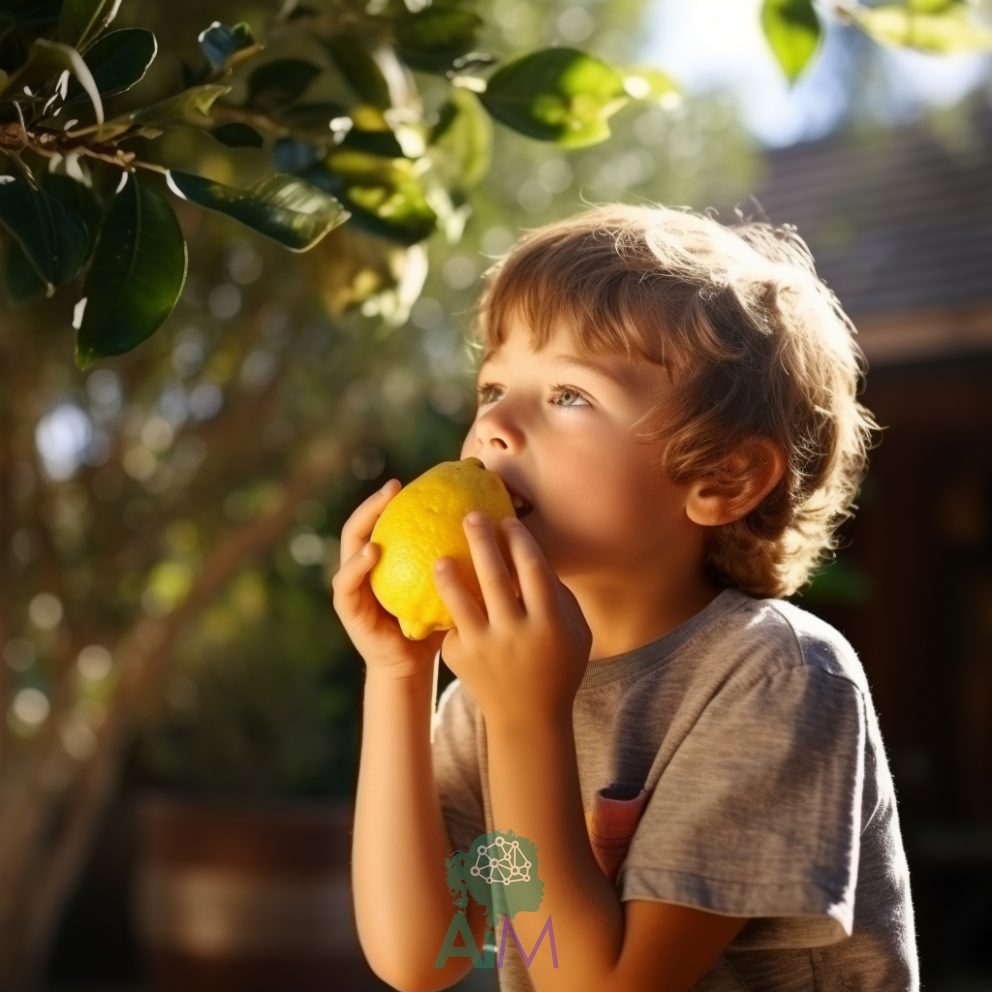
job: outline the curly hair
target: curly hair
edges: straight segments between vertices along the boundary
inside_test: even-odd
[[[853,500],[865,472],[875,419],[858,401],[867,365],[854,337],[855,327],[816,271],[811,253],[793,226],[747,220],[729,227],[689,209],[613,204],[593,208],[569,219],[528,232],[486,272],[477,310],[476,340],[469,343],[480,354],[502,344],[509,318],[516,312],[530,328],[533,348],[539,351],[561,327],[584,358],[612,353],[665,366],[675,390],[669,403],[653,405],[638,424],[641,440],[662,442],[661,465],[676,485],[702,480],[733,493],[735,472],[746,471],[732,455],[746,450],[748,438],[769,438],[785,456],[786,470],[777,485],[742,519],[706,530],[706,569],[716,581],[756,595],[787,597],[805,585],[817,564],[836,547],[836,528],[854,512]]]

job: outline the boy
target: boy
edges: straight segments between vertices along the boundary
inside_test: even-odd
[[[357,509],[344,527],[333,605],[368,667],[351,870],[358,932],[372,969],[399,990],[447,989],[472,968],[469,957],[434,966],[454,910],[444,873],[445,857],[498,829],[536,844],[544,896],[538,912],[516,913],[512,928],[529,956],[551,916],[558,967],[546,942],[526,965],[511,936],[498,980],[500,990],[551,992],[916,991],[919,986],[912,904],[893,787],[865,673],[841,634],[782,598],[801,588],[851,508],[875,422],[855,398],[863,369],[851,326],[793,229],[748,222],[729,229],[702,215],[660,208],[613,205],[532,232],[489,272],[480,305],[481,349],[477,412],[459,457],[476,456],[528,505],[503,524],[512,560],[503,561],[489,523],[464,522],[487,609],[481,610],[443,558],[434,579],[457,627],[411,642],[375,600],[365,578],[378,553],[367,539],[397,480]],[[444,660],[456,675],[432,713],[441,642]],[[480,949],[487,939],[481,908],[471,899],[466,915]],[[505,917],[487,943],[501,947]]]

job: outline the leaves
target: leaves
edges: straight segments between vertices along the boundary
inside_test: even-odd
[[[102,97],[114,96],[126,91],[142,79],[157,53],[157,42],[154,33],[140,28],[126,28],[108,33],[93,44],[86,54],[84,60]],[[69,107],[86,99],[81,87],[73,82],[67,94],[65,106]]]
[[[853,19],[866,34],[883,44],[904,46],[930,52],[950,53],[992,48],[992,30],[974,18],[971,5],[961,0],[940,5],[917,0],[916,4],[907,7],[890,5],[871,8],[859,7],[852,11]]]
[[[373,233],[405,245],[412,245],[426,238],[436,227],[437,215],[427,200],[419,178],[417,163],[404,159],[389,159],[343,147],[330,152],[322,162],[307,170],[305,177],[332,193],[351,211],[354,223]]]
[[[665,107],[677,105],[682,101],[681,92],[676,82],[668,75],[650,66],[626,69],[624,76],[624,89],[633,99],[654,102]]]
[[[169,204],[129,174],[125,174],[122,188],[113,199],[104,219],[77,311],[76,363],[82,370],[104,357],[128,352],[157,330],[172,311],[181,293],[187,270],[187,250],[179,224]]]
[[[490,78],[480,99],[493,117],[513,129],[538,140],[553,141],[563,147],[576,148],[598,143],[610,137],[608,118],[629,101],[622,74],[606,63],[575,49],[562,47],[538,51],[506,64]]]
[[[243,123],[235,122],[211,128],[210,134],[219,141],[229,147],[249,147],[262,148],[264,143],[261,134],[249,125]]]
[[[173,170],[169,174],[169,186],[181,196],[205,208],[230,217],[296,252],[307,251],[331,230],[346,221],[350,215],[335,198],[323,190],[297,177],[276,173],[261,180],[246,190],[236,189],[194,174]]]
[[[40,189],[34,189],[24,179],[10,176],[0,176],[0,222],[9,232],[20,247],[26,260],[44,283],[46,294],[50,296],[56,287],[74,278],[86,260],[89,247],[89,232],[79,215]],[[19,285],[29,282],[26,277],[19,280]]]
[[[476,185],[488,172],[492,155],[493,128],[491,120],[483,111],[476,96],[465,89],[453,89],[448,102],[442,106],[437,123],[431,133],[428,152],[442,180],[451,189],[466,190]]]
[[[210,114],[211,105],[222,95],[230,91],[230,86],[209,84],[191,88],[146,108],[140,109],[118,120],[138,124],[154,126],[164,126],[182,124],[199,127],[212,127],[214,122]]]
[[[821,39],[821,26],[811,0],[764,0],[761,10],[761,23],[766,37],[779,64],[783,70],[790,84],[795,82],[814,54]]]
[[[362,102],[381,110],[389,109],[393,104],[388,82],[384,72],[376,58],[361,39],[349,34],[338,34],[327,41],[326,46],[332,58],[346,81]]]
[[[224,70],[234,65],[260,50],[262,46],[257,43],[249,25],[245,22],[240,22],[231,27],[215,21],[197,37],[201,48],[211,67],[216,71]]]
[[[249,78],[247,104],[254,107],[270,108],[291,102],[303,93],[309,85],[322,71],[320,67],[300,59],[287,58],[275,60],[264,65],[254,71]]]
[[[4,278],[7,295],[14,308],[20,308],[37,299],[49,295],[50,286],[35,270],[20,244],[14,240],[7,249],[4,268]]]
[[[25,63],[1,85],[0,98],[10,92],[17,92],[30,83],[48,81],[54,76],[67,71],[76,77],[92,102],[98,124],[104,119],[101,95],[90,70],[77,50],[67,45],[36,38]]]
[[[469,52],[476,44],[479,33],[485,23],[478,15],[472,12],[456,8],[448,8],[432,5],[414,14],[399,25],[396,32],[398,54],[412,67],[423,71],[443,73],[450,68],[456,58]]]
[[[83,51],[115,17],[122,0],[63,0],[59,22],[59,38],[62,43]]]

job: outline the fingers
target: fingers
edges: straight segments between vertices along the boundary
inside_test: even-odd
[[[396,479],[390,479],[381,489],[366,499],[352,514],[342,528],[341,543],[341,561],[347,560],[359,552],[367,542],[379,517],[392,497],[396,495],[402,487]]]
[[[363,584],[368,573],[378,559],[380,551],[378,544],[367,543],[345,561],[331,580],[333,606],[342,621],[346,623],[359,617],[363,610],[365,596],[372,594],[370,589],[363,596]]]
[[[435,586],[443,602],[451,614],[456,629],[462,633],[483,631],[488,626],[488,620],[460,574],[455,561],[449,557],[441,557],[435,562],[434,571]]]
[[[558,581],[536,541],[526,526],[515,517],[507,517],[500,524],[506,538],[516,572],[523,608],[528,614],[549,615],[556,610],[558,602],[556,586]]]
[[[475,512],[467,515],[462,522],[468,539],[473,562],[482,592],[490,622],[499,623],[521,615],[522,611],[506,561],[498,544],[491,520],[485,513]]]

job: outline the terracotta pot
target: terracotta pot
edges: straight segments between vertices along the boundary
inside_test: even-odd
[[[138,805],[138,853],[133,892],[133,912],[148,983],[155,992],[325,992],[329,989],[389,989],[369,968],[360,947],[354,922],[349,869],[353,807],[349,800],[245,806],[212,805],[155,794],[143,798]]]

